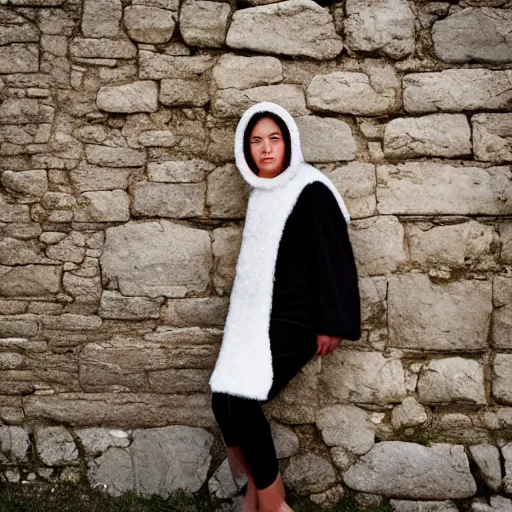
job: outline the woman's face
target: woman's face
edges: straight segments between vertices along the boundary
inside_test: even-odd
[[[285,156],[285,144],[282,133],[278,125],[270,118],[262,118],[255,124],[250,137],[250,147],[251,155],[259,170],[259,176],[271,178],[283,171]]]

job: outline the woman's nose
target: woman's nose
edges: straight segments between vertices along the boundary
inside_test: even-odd
[[[265,153],[269,152],[270,148],[270,142],[268,140],[264,140],[263,145],[263,150]]]

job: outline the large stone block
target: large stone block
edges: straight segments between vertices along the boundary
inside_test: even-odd
[[[72,57],[80,58],[105,59],[134,59],[137,55],[137,48],[132,42],[126,39],[117,40],[106,38],[74,38],[71,42],[69,50]]]
[[[215,218],[242,218],[245,214],[249,192],[249,187],[238,171],[234,164],[227,164],[217,168],[208,175],[207,180],[207,194],[206,203],[209,208],[209,216]]]
[[[159,318],[160,307],[164,299],[161,297],[155,299],[144,297],[125,297],[117,292],[113,291],[104,290],[101,296],[100,306],[97,314],[103,318],[127,319],[134,320],[153,318]]]
[[[10,200],[11,202],[6,201],[6,196],[0,193],[0,222],[6,223],[23,222],[30,222],[30,217],[29,206],[15,203]]]
[[[286,485],[298,493],[302,494],[311,493],[318,493],[324,491],[336,482],[336,476],[334,468],[330,462],[325,458],[313,453],[307,453],[292,458],[283,475],[283,479]]]
[[[164,220],[157,222],[131,222],[122,226],[107,228],[104,252],[100,259],[104,279],[118,283],[120,292],[125,296],[172,297],[184,297],[189,293],[202,293],[206,291],[209,281],[209,274],[212,264],[212,258],[209,234],[205,231],[176,224]]]
[[[512,403],[512,354],[499,353],[494,357],[493,370],[492,393],[494,397],[499,403],[510,404]]]
[[[152,392],[157,393],[176,393],[183,394],[204,392],[209,386],[209,380],[211,373],[211,369],[168,369],[164,370],[148,371],[149,386]]]
[[[83,7],[81,25],[84,37],[91,38],[114,37],[118,34],[120,26],[120,22],[122,15],[122,4],[121,0],[84,0]]]
[[[432,37],[436,56],[446,62],[463,62],[478,61],[494,63],[505,63],[512,62],[512,36],[510,29],[512,22],[512,12],[506,9],[497,9],[490,7],[469,7],[453,13],[441,20],[435,22],[432,28]]]
[[[101,87],[98,92],[96,101],[99,109],[109,112],[122,113],[151,112],[155,112],[158,107],[158,88],[156,82],[150,81],[137,81],[125,85]]]
[[[60,283],[62,271],[61,266],[37,265],[26,265],[18,267],[10,267],[0,266],[0,296],[7,297],[41,297],[53,295],[60,290]]]
[[[486,398],[484,380],[484,373],[482,365],[477,361],[456,357],[441,359],[436,359],[423,366],[419,378],[417,388],[420,402],[431,404],[464,403],[474,405],[486,405]]]
[[[509,108],[512,100],[512,91],[509,86],[512,78],[512,70],[501,70],[495,71],[484,69],[450,69],[441,72],[425,73],[413,73],[405,75],[403,81],[403,98],[405,111],[412,113],[423,113],[443,111],[452,112],[483,109],[490,110],[504,109]]]
[[[102,190],[127,189],[131,170],[128,168],[119,168],[94,166],[82,161],[77,168],[70,171],[69,176],[71,182],[78,192]]]
[[[394,70],[390,67],[382,67],[381,76],[374,77],[366,73],[359,72],[337,71],[326,74],[316,75],[311,81],[306,91],[307,105],[314,111],[328,112],[369,116],[387,114],[395,111],[398,107],[398,93],[399,85]]]
[[[400,403],[406,396],[404,369],[400,360],[392,357],[386,357],[378,352],[366,352],[349,349],[338,349],[327,358],[322,361],[322,369],[320,377],[320,387],[337,401],[357,403]]]
[[[214,277],[214,284],[216,292],[221,295],[227,295],[231,290],[235,275],[236,264],[242,241],[242,227],[232,225],[214,229],[212,237],[212,249],[214,257],[214,266],[215,270]]]
[[[387,323],[386,313],[387,311],[387,281],[385,277],[359,277],[359,288],[361,299],[361,321],[364,326],[378,326]]]
[[[49,422],[74,426],[95,426],[121,428],[146,428],[166,426],[172,424],[207,427],[215,426],[215,420],[211,411],[211,397],[205,394],[189,394],[159,395],[152,393],[61,393],[53,395],[37,395],[24,397],[23,404],[27,420],[37,422]]]
[[[146,159],[144,151],[134,149],[125,147],[110,147],[90,144],[86,145],[85,152],[87,161],[91,164],[106,167],[139,167],[145,164]]]
[[[512,222],[503,222],[500,226],[501,252],[500,258],[503,263],[511,265],[512,263]]]
[[[129,206],[130,202],[130,196],[124,190],[113,190],[111,191],[97,191],[85,192],[80,195],[77,208],[74,212],[74,222],[111,222],[128,221],[130,218]]]
[[[483,443],[481,444],[473,445],[468,447],[472,458],[478,467],[485,482],[490,488],[497,492],[499,492],[502,482],[502,475],[499,448],[491,444]]]
[[[35,433],[35,444],[38,457],[43,463],[49,466],[64,466],[78,464],[78,449],[70,433],[63,426],[56,426],[54,427],[44,427],[36,428]]]
[[[436,444],[431,447],[399,441],[379,442],[365,455],[358,460],[344,475],[344,481],[347,486],[358,491],[383,495],[396,498],[437,500],[467,498],[476,494],[476,484],[471,474],[467,457],[463,446],[458,445]]]
[[[486,349],[492,309],[492,287],[490,282],[473,280],[435,284],[430,281],[426,274],[410,274],[390,276],[388,290],[388,310],[390,345],[394,347],[422,350],[450,351],[457,350],[472,351]]]
[[[148,180],[155,182],[180,183],[195,182],[199,182],[203,181],[206,173],[211,171],[216,167],[207,161],[196,159],[191,160],[183,160],[156,162],[149,162],[147,166]]]
[[[39,42],[39,31],[38,27],[27,19],[15,13],[16,12],[4,9],[1,14],[0,43],[2,46],[13,43],[34,42]]]
[[[180,218],[197,217],[203,216],[206,190],[206,185],[204,182],[200,183],[187,183],[181,184],[149,182],[137,182],[133,188],[133,204],[132,208],[134,215],[139,216]]]
[[[228,301],[226,297],[208,297],[185,299],[168,299],[162,309],[161,318],[164,324],[180,327],[198,326],[205,327],[223,327],[228,307]]]
[[[473,130],[473,143],[475,159],[495,163],[512,162],[512,114],[508,113],[497,113],[495,114],[477,114],[471,117],[471,121]]]
[[[365,219],[355,221],[350,224],[350,237],[359,271],[361,275],[372,275],[387,274],[395,271],[408,260],[405,249],[404,228],[395,216],[376,216]]]
[[[167,78],[174,79],[195,79],[204,72],[213,66],[215,62],[211,55],[184,56],[174,56],[150,52],[142,49],[139,53],[139,78],[144,79],[148,79],[159,80]]]
[[[124,8],[123,22],[129,36],[133,40],[141,43],[158,44],[168,42],[171,38],[175,27],[177,15],[171,11],[150,6],[136,5],[132,5]]]
[[[163,79],[161,82],[159,98],[160,103],[167,106],[188,106],[199,107],[203,106],[210,101],[209,88],[209,83],[205,80],[177,79]]]
[[[341,37],[336,33],[333,20],[328,10],[309,0],[288,0],[279,3],[255,7],[236,11],[233,16],[227,35],[226,44],[233,48],[250,50],[260,52],[310,57],[316,59],[332,59],[340,53],[343,47]]]
[[[20,43],[0,47],[0,74],[21,73],[34,73],[39,71],[39,59],[38,44],[24,44]]]
[[[30,98],[11,98],[9,97],[4,99],[0,106],[0,124],[37,124],[42,123],[49,124],[53,122],[54,114],[54,108],[40,103],[38,99]]]
[[[38,169],[39,170],[19,171],[14,171],[6,170],[0,174],[0,182],[9,191],[19,195],[18,202],[23,203],[28,203],[35,202],[48,190],[48,180],[46,170]]]
[[[375,216],[376,206],[376,180],[375,165],[361,162],[353,162],[336,168],[329,172],[325,172],[342,196],[352,219]]]
[[[241,116],[245,110],[255,103],[266,101],[271,101],[279,104],[289,111],[292,116],[303,116],[309,114],[302,87],[291,84],[282,84],[278,85],[261,86],[243,90],[232,88],[219,90],[212,99],[212,109],[215,116],[219,118],[237,118]]]
[[[351,50],[369,52],[377,52],[395,59],[401,59],[413,53],[415,48],[415,17],[407,1],[403,0],[348,0],[345,5],[346,15],[344,22],[344,31],[346,35],[346,44]]]
[[[488,215],[508,215],[512,213],[512,171],[506,166],[483,169],[475,167],[457,167],[446,164],[423,162],[410,162],[406,164],[377,166],[377,191],[378,211],[382,214],[423,214]]]
[[[219,48],[224,47],[231,11],[230,4],[212,1],[196,0],[186,0],[181,7],[179,23],[181,35],[187,45],[192,46]]]
[[[438,225],[427,223],[407,223],[405,228],[412,265],[428,268],[434,266],[447,266],[457,268],[462,268],[473,266],[485,268],[494,264],[497,250],[499,243],[497,234],[493,227],[471,220],[470,221],[451,225]]]
[[[296,118],[297,125],[300,133],[301,146],[305,160],[309,162],[325,162],[354,160],[356,157],[356,143],[349,125],[344,121],[333,118],[314,116],[305,116]]]
[[[391,120],[386,127],[384,138],[384,153],[387,157],[410,158],[422,156],[439,156],[446,157],[465,156],[471,154],[471,131],[466,116],[462,114],[432,114],[426,116],[414,118],[399,118]]]
[[[493,312],[492,329],[492,343],[494,347],[505,349],[512,348],[512,279],[500,276],[495,276],[493,283],[493,301],[495,308]]]
[[[213,78],[216,84],[219,89],[235,88],[240,89],[248,89],[259,86],[270,85],[281,82],[283,78],[283,72],[281,63],[278,58],[267,56],[246,57],[229,53],[222,55],[213,69]]]

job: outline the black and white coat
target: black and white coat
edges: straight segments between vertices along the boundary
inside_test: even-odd
[[[280,242],[286,221],[305,186],[316,181],[324,183],[332,192],[347,223],[351,222],[350,217],[342,197],[328,178],[314,167],[304,162],[297,125],[291,115],[280,105],[270,102],[261,102],[250,107],[243,115],[238,123],[235,135],[235,158],[237,167],[243,178],[252,187],[248,203],[241,247],[236,267],[236,273],[230,298],[230,304],[225,324],[221,349],[210,382],[211,390],[264,401],[271,387],[273,378],[269,328],[275,267]],[[245,130],[250,119],[254,114],[263,111],[270,111],[281,117],[289,129],[291,141],[291,157],[289,167],[272,179],[259,177],[252,172],[245,159],[243,147]]]

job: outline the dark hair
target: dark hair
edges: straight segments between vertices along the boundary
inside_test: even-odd
[[[257,175],[259,174],[259,170],[250,152],[250,137],[256,123],[263,118],[271,118],[277,124],[281,131],[285,145],[285,155],[283,169],[284,170],[290,165],[291,157],[291,140],[288,127],[282,118],[273,112],[265,111],[256,113],[252,116],[247,125],[244,134],[244,155],[247,163],[251,170]]]

